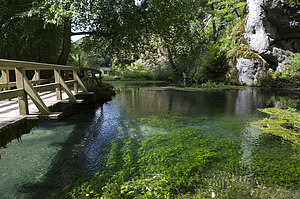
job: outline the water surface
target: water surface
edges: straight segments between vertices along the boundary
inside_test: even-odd
[[[174,128],[174,124],[167,125],[163,123],[154,126],[147,122],[149,118],[153,121],[176,120],[176,128],[195,127],[217,139],[225,139],[239,143],[242,156],[241,161],[245,166],[245,170],[250,170],[253,164],[254,153],[270,150],[276,152],[280,147],[275,149],[272,145],[278,145],[278,138],[272,141],[255,133],[256,129],[252,128],[249,124],[266,116],[256,110],[260,108],[275,106],[282,107],[291,106],[299,110],[299,95],[286,92],[274,92],[248,88],[244,89],[224,90],[206,90],[190,91],[176,90],[152,87],[118,87],[116,98],[111,101],[99,106],[76,106],[76,113],[62,120],[48,121],[33,129],[29,134],[23,135],[21,141],[14,140],[4,148],[0,149],[1,154],[0,165],[0,199],[19,198],[43,198],[49,192],[72,184],[77,181],[82,182],[86,180],[91,176],[104,168],[111,145],[111,141],[117,137],[146,139],[156,134],[165,134]],[[299,175],[298,170],[294,175]],[[286,152],[287,157],[290,152]]]

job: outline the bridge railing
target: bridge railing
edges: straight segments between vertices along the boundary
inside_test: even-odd
[[[78,93],[78,86],[80,86],[83,92],[88,92],[87,86],[101,85],[101,71],[91,68],[80,68],[76,67],[41,63],[10,60],[0,59],[0,69],[2,75],[0,81],[0,100],[9,100],[18,97],[19,111],[20,115],[29,115],[28,100],[28,95],[41,113],[49,116],[51,112],[37,93],[56,89],[56,96],[57,100],[62,100],[62,89],[64,89],[70,100],[77,100],[69,88],[70,85],[74,85],[74,94]],[[53,71],[53,75],[52,78],[45,79],[41,79],[41,71]],[[28,71],[32,71],[31,74],[32,78],[28,79]],[[14,77],[13,82],[9,77]],[[80,71],[81,77],[79,74]]]

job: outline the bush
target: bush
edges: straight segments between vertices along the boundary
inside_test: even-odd
[[[276,72],[274,72],[271,70],[268,71],[260,77],[259,78],[259,82],[260,86],[267,87],[299,87],[300,85],[300,53],[296,53],[290,64],[286,66],[286,70],[282,73]]]
[[[205,83],[204,83],[201,84],[202,89],[203,88],[221,88],[228,87],[230,86],[224,83],[218,83],[209,81]]]
[[[200,82],[215,81],[220,81],[220,82],[225,80],[225,76],[227,72],[228,68],[226,57],[226,53],[219,48],[221,47],[217,44],[216,44],[209,46],[207,51],[201,58],[197,60],[198,64],[197,71],[195,75],[196,79]]]
[[[144,70],[129,70],[127,69],[122,73],[121,78],[123,80],[153,80],[153,74],[151,72]]]

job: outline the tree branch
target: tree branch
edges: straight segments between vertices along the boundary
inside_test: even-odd
[[[71,36],[82,35],[96,35],[106,37],[110,35],[109,33],[103,32],[93,31],[89,31],[91,32],[71,32]]]

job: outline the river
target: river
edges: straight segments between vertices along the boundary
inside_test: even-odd
[[[78,105],[74,114],[60,120],[47,121],[32,129],[29,134],[24,134],[20,140],[14,140],[5,147],[0,149],[1,156],[0,163],[0,199],[23,198],[44,198],[47,193],[63,188],[76,182],[83,182],[104,168],[107,162],[107,157],[111,148],[111,141],[117,138],[136,138],[141,141],[158,134],[165,134],[175,129],[196,128],[216,139],[228,140],[239,144],[239,151],[241,155],[239,161],[245,168],[246,172],[258,165],[253,165],[253,154],[266,150],[275,151],[283,147],[278,144],[278,139],[266,141],[249,123],[261,119],[267,116],[257,111],[258,108],[273,107],[293,107],[300,110],[299,95],[284,91],[269,91],[251,88],[239,89],[211,89],[195,90],[173,89],[161,87],[153,87],[117,86],[117,95],[110,101],[102,105]],[[299,168],[295,173],[298,177],[297,187],[299,184]],[[287,151],[283,158],[287,158],[292,152]],[[278,172],[286,168],[277,168]],[[287,189],[281,188],[289,194]],[[295,191],[291,194],[295,197]]]

